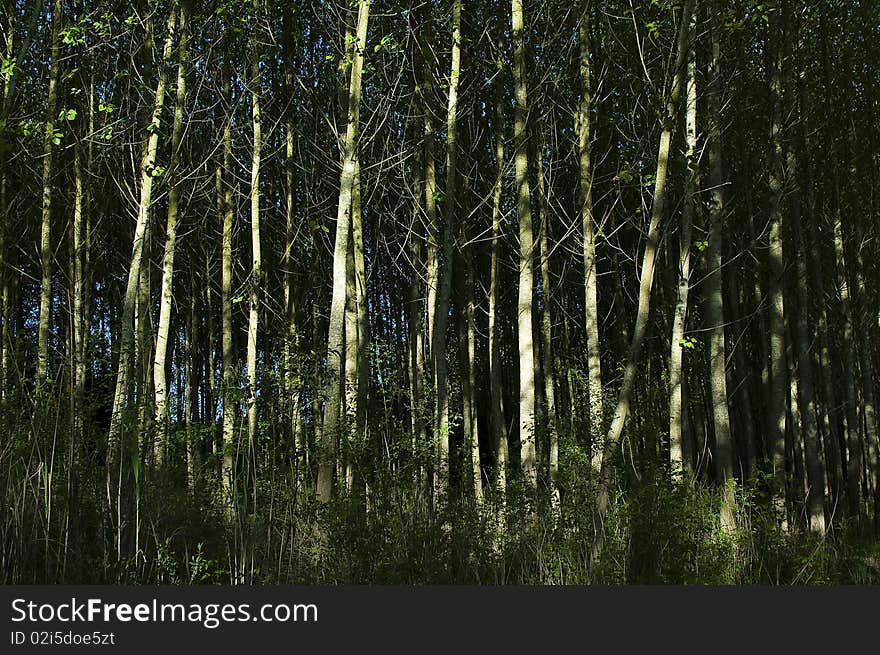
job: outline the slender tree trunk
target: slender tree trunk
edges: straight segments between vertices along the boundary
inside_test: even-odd
[[[255,475],[254,470],[257,464],[256,447],[258,420],[257,385],[257,346],[264,275],[262,267],[260,202],[260,175],[262,142],[261,125],[260,89],[261,81],[259,66],[260,58],[258,40],[254,38],[251,44],[251,89],[253,144],[251,166],[251,182],[250,199],[252,266],[250,284],[249,315],[247,341],[247,380],[248,384],[247,407],[248,433],[248,469],[251,475]],[[256,16],[260,13],[259,0],[254,0],[253,7]]]
[[[551,304],[553,300],[550,264],[550,217],[548,209],[549,199],[545,188],[546,184],[543,161],[543,135],[539,134],[537,153],[537,178],[539,205],[540,237],[540,263],[543,297],[543,308],[541,322],[542,367],[544,383],[544,396],[546,404],[547,437],[549,449],[549,476],[551,484],[551,491],[555,504],[559,502],[558,475],[559,471],[559,441],[558,416],[555,389],[556,381],[552,340],[553,313]]]
[[[837,289],[842,311],[843,334],[841,347],[844,352],[845,415],[847,451],[847,486],[848,516],[857,521],[860,516],[860,484],[862,464],[858,422],[855,377],[856,363],[852,308],[848,278],[847,260],[840,216],[840,202],[838,189],[833,225]]]
[[[457,324],[459,371],[461,386],[464,441],[472,477],[474,498],[477,503],[481,503],[483,494],[479,444],[476,417],[476,407],[474,369],[474,344],[475,338],[474,325],[473,275],[472,245],[469,240],[465,222],[459,224],[461,245],[458,257],[458,264],[464,272],[457,278],[458,296]]]
[[[329,502],[332,493],[333,473],[336,456],[336,440],[340,437],[341,423],[341,400],[344,377],[344,350],[345,340],[344,321],[347,275],[346,262],[351,223],[352,197],[356,177],[357,147],[360,111],[361,83],[370,3],[364,2],[359,5],[355,53],[352,64],[348,98],[348,116],[346,133],[343,143],[342,164],[333,265],[333,286],[327,347],[327,370],[326,403],[318,473],[317,496],[321,503]]]
[[[72,454],[75,444],[81,443],[83,434],[83,421],[82,410],[85,391],[85,344],[86,334],[84,328],[84,272],[83,265],[84,251],[83,242],[84,228],[85,176],[82,163],[82,146],[76,145],[74,149],[74,168],[75,188],[73,221],[71,238],[72,264],[72,329],[71,350],[72,370],[71,399],[74,409],[72,413],[73,427],[72,435],[73,441],[70,447]]]
[[[688,0],[684,6],[678,37],[674,79],[667,102],[658,152],[653,208],[642,262],[636,320],[614,418],[603,445],[592,466],[599,471],[599,484],[596,501],[596,510],[599,526],[593,550],[594,558],[598,556],[603,544],[602,523],[607,512],[613,471],[611,460],[621,438],[629,411],[641,347],[647,329],[656,256],[660,240],[660,225],[665,207],[667,172],[671,138],[675,123],[678,102],[684,82],[689,29],[695,0]]]
[[[590,150],[591,124],[590,112],[592,99],[591,90],[591,70],[589,8],[582,15],[578,29],[579,64],[581,96],[576,117],[578,148],[580,211],[582,224],[585,301],[584,309],[587,346],[589,414],[591,433],[595,439],[601,433],[604,415],[599,332],[599,319],[597,299],[597,266],[592,191],[592,167]]]
[[[725,207],[725,179],[722,160],[721,107],[722,82],[720,64],[721,51],[720,38],[720,25],[717,5],[711,10],[712,53],[709,64],[709,76],[714,87],[709,95],[709,108],[710,128],[708,138],[708,154],[710,171],[711,197],[709,207],[709,229],[707,253],[706,308],[705,315],[709,338],[709,379],[715,439],[715,449],[714,456],[717,478],[723,489],[721,516],[722,529],[730,533],[736,528],[734,461],[727,392],[723,296],[723,266]]]
[[[412,172],[412,223],[410,235],[411,245],[412,268],[408,302],[409,334],[411,450],[415,481],[421,491],[422,477],[421,459],[417,455],[428,441],[423,404],[424,395],[425,347],[423,332],[424,302],[423,290],[424,256],[421,232],[418,228],[422,221],[421,201],[424,184],[423,145],[418,137],[420,117],[422,129],[424,125],[424,117],[418,114],[427,112],[419,66],[424,67],[417,35],[414,45],[414,57],[416,64],[414,91],[416,106],[412,128],[414,141]]]
[[[348,426],[355,431],[356,443],[362,443],[365,432],[369,357],[368,353],[369,333],[367,306],[365,260],[364,253],[363,220],[361,205],[361,189],[359,160],[355,161],[355,178],[352,193],[351,222],[351,246],[347,257],[346,312],[346,410],[349,417]],[[349,456],[346,462],[346,483],[349,490],[353,487],[353,459]]]
[[[518,308],[519,387],[519,416],[522,472],[526,482],[532,488],[536,488],[537,478],[535,431],[535,362],[533,332],[533,271],[534,241],[528,171],[528,157],[526,124],[528,114],[523,26],[523,9],[522,0],[512,0],[512,27],[514,50],[515,118],[514,128],[516,182],[520,245]]]
[[[690,258],[693,220],[695,207],[695,190],[699,184],[699,165],[697,119],[697,100],[698,94],[696,74],[696,49],[691,45],[688,56],[687,70],[686,123],[686,150],[687,170],[679,242],[678,279],[677,300],[674,314],[669,363],[670,393],[669,411],[670,421],[670,463],[673,470],[681,470],[693,473],[690,444],[685,444],[685,386],[683,372],[683,361],[686,343],[685,339],[690,281]],[[690,29],[694,35],[695,14]]]
[[[140,193],[137,217],[134,234],[131,260],[124,297],[119,344],[119,358],[109,433],[109,450],[112,459],[119,444],[130,379],[135,343],[135,310],[142,284],[143,255],[147,234],[158,145],[161,116],[164,105],[166,82],[166,62],[170,61],[172,43],[176,22],[176,13],[171,11],[168,18],[166,38],[150,123],[145,131],[148,135],[140,163]]]
[[[424,131],[424,174],[425,212],[427,220],[427,310],[428,358],[433,367],[433,340],[439,282],[440,236],[436,204],[438,197],[436,184],[434,111],[433,106],[434,95],[433,88],[434,54],[422,35],[420,39],[421,59],[423,63]],[[431,22],[431,3],[425,3],[424,21]]]
[[[8,182],[7,165],[5,161],[0,163],[0,234],[0,406],[7,399],[9,391],[8,386],[9,358],[12,331],[10,323],[9,300],[9,277],[7,272],[10,262],[6,251],[7,229],[11,222],[8,203]],[[4,27],[5,45],[5,59],[10,60],[14,55],[15,1],[6,0],[5,5],[7,22]],[[9,74],[5,78],[3,86],[3,99],[4,117],[6,114],[7,102],[11,102],[12,81],[13,75]]]
[[[412,437],[411,452],[417,467],[415,478],[421,480],[421,473],[416,455],[427,442],[427,436],[423,408],[424,389],[423,382],[423,375],[425,368],[425,361],[423,333],[423,313],[422,272],[423,250],[420,236],[413,234],[412,239],[411,255],[413,260],[413,268],[408,306],[409,320],[410,375],[410,405]],[[416,161],[413,168],[414,184],[414,221],[418,220],[417,215],[420,211],[419,206],[419,197],[421,190],[421,180],[420,161]]]
[[[179,20],[180,42],[178,48],[178,60],[175,108],[172,131],[171,155],[168,170],[170,182],[165,243],[161,289],[159,322],[157,327],[156,350],[153,365],[153,375],[155,399],[155,420],[157,431],[154,443],[155,449],[154,455],[157,467],[161,468],[164,461],[164,453],[167,443],[169,420],[166,375],[166,362],[171,313],[175,253],[176,249],[178,210],[180,191],[179,186],[178,161],[183,128],[183,115],[186,98],[186,68],[188,64],[187,2],[179,3],[180,15]]]
[[[770,82],[771,99],[773,104],[771,119],[772,163],[770,172],[769,185],[771,193],[771,205],[768,261],[767,302],[769,306],[770,358],[770,396],[769,419],[771,434],[769,449],[772,462],[774,496],[778,511],[785,492],[785,452],[786,398],[789,393],[789,383],[786,366],[785,317],[782,288],[784,268],[782,236],[783,182],[784,171],[782,135],[782,31],[778,27],[774,32],[777,42]]]
[[[461,0],[453,0],[452,25],[452,47],[447,114],[446,165],[446,187],[444,197],[444,222],[442,237],[443,266],[440,271],[432,339],[435,374],[436,401],[435,406],[435,436],[438,442],[436,488],[442,498],[448,490],[450,469],[449,432],[449,409],[446,337],[453,272],[453,237],[457,215],[457,196],[456,192],[457,170],[457,126],[458,88],[460,72],[461,52],[460,46]]]
[[[345,488],[349,493],[352,489],[354,469],[353,457],[355,456],[354,449],[357,440],[354,433],[354,428],[358,407],[358,332],[355,282],[355,269],[353,248],[350,242],[346,254],[346,277],[345,326],[344,389],[343,404],[345,411],[347,441],[343,454],[343,458],[345,469]],[[357,179],[356,179],[352,196],[357,195]]]
[[[233,186],[234,182],[231,135],[232,117],[230,71],[224,64],[223,94],[228,114],[225,119],[223,134],[223,167],[217,171],[217,185],[221,206],[222,235],[221,274],[221,312],[222,392],[223,402],[221,448],[221,487],[228,512],[233,507],[234,473],[234,429],[238,405],[235,376],[235,355],[233,341],[233,299],[232,295],[233,275],[233,265],[232,261],[234,209],[233,204]]]
[[[197,485],[197,478],[200,467],[200,449],[195,437],[193,414],[198,410],[198,397],[199,379],[202,375],[201,364],[198,360],[199,326],[199,317],[200,299],[194,270],[190,268],[189,285],[189,310],[187,320],[185,339],[186,393],[186,437],[185,448],[187,487],[191,493],[195,492]],[[204,414],[195,419],[206,420]]]
[[[41,277],[37,353],[37,369],[36,373],[37,387],[41,388],[46,381],[48,360],[48,339],[51,319],[52,303],[52,255],[51,236],[53,156],[58,93],[57,88],[61,65],[60,54],[61,28],[63,21],[63,0],[55,0],[52,15],[51,63],[43,141],[44,146],[42,168],[42,208],[40,254]]]

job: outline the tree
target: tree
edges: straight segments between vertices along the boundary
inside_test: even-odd
[[[356,32],[356,44],[351,68],[348,98],[348,116],[346,132],[342,145],[342,162],[333,265],[333,287],[327,350],[328,368],[325,411],[317,487],[317,498],[326,504],[331,498],[335,452],[335,443],[340,434],[341,426],[340,418],[341,410],[342,383],[344,379],[344,318],[346,294],[348,241],[351,223],[352,197],[355,181],[362,73],[366,43],[370,2],[360,2]]]

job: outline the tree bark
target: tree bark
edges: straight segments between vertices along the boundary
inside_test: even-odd
[[[261,80],[259,68],[260,57],[258,41],[255,36],[251,43],[251,91],[253,146],[252,150],[250,201],[252,266],[249,284],[249,314],[247,338],[247,381],[248,385],[247,404],[248,438],[248,469],[251,475],[255,475],[254,470],[257,464],[256,447],[258,420],[257,375],[257,346],[264,278],[262,263],[260,201],[260,184],[262,137],[261,124]],[[253,5],[255,15],[259,14],[259,0],[254,0]]]
[[[176,249],[178,210],[180,192],[178,168],[179,153],[183,129],[183,115],[186,98],[186,73],[188,57],[187,8],[184,2],[179,4],[180,15],[179,20],[180,41],[178,47],[177,84],[172,132],[171,155],[167,174],[170,182],[162,279],[161,285],[160,310],[153,367],[156,436],[154,443],[155,450],[154,455],[157,467],[161,468],[163,464],[169,425],[166,373],[166,362],[171,313],[175,253]]]
[[[494,109],[494,119],[495,159],[496,171],[493,189],[492,222],[492,236],[488,309],[489,366],[490,386],[490,422],[493,447],[495,451],[496,480],[502,500],[506,497],[508,452],[507,430],[504,422],[502,402],[503,398],[502,375],[500,357],[500,342],[502,337],[497,314],[500,297],[499,269],[502,252],[503,231],[501,206],[504,174],[504,107],[501,82],[499,78],[504,65],[502,55],[504,43],[504,32],[502,20],[502,12],[499,4],[496,43],[497,52]]]
[[[435,435],[438,445],[435,488],[441,498],[445,496],[449,486],[450,463],[449,436],[449,411],[447,354],[446,350],[449,307],[453,274],[453,237],[457,215],[457,127],[458,89],[461,66],[461,40],[460,33],[462,0],[453,0],[452,13],[452,41],[450,75],[447,108],[446,168],[446,186],[444,194],[444,223],[442,233],[443,264],[440,271],[432,338],[432,349],[435,371]]]
[[[233,299],[232,295],[233,275],[232,257],[234,212],[233,201],[233,188],[234,180],[231,135],[232,114],[230,81],[231,73],[228,69],[228,65],[224,65],[223,78],[223,95],[227,111],[223,131],[223,156],[222,169],[217,169],[217,187],[221,205],[222,237],[221,268],[221,313],[222,389],[223,402],[221,448],[221,487],[228,510],[233,506],[234,474],[234,433],[238,402],[235,375],[235,354],[233,342]]]
[[[601,449],[593,461],[593,468],[599,470],[599,483],[596,500],[596,512],[599,525],[593,549],[594,558],[598,556],[603,544],[602,524],[608,509],[610,489],[613,473],[612,457],[617,448],[628,416],[641,347],[647,328],[656,257],[660,239],[660,225],[665,208],[667,173],[671,138],[675,123],[678,102],[684,83],[689,30],[695,0],[688,0],[684,6],[678,36],[674,78],[667,102],[658,152],[653,208],[641,268],[636,320],[614,418]]]
[[[709,230],[707,252],[706,307],[705,318],[709,336],[709,379],[715,440],[714,456],[717,479],[722,488],[721,526],[724,531],[731,533],[736,529],[734,461],[727,392],[723,296],[723,267],[725,207],[725,180],[722,157],[721,110],[721,95],[723,87],[720,65],[720,24],[717,4],[711,10],[712,55],[710,59],[709,76],[714,87],[709,95],[709,107],[710,127],[708,138],[708,152],[710,172],[711,195],[709,207]]]
[[[580,208],[582,226],[585,300],[584,311],[587,346],[589,415],[591,433],[595,438],[601,433],[604,416],[597,294],[598,283],[592,191],[592,169],[590,145],[591,131],[591,118],[590,113],[592,101],[589,20],[589,7],[584,12],[578,27],[579,66],[581,95],[576,117],[578,149]]]
[[[109,450],[112,458],[118,446],[127,399],[135,342],[135,311],[142,282],[143,256],[152,201],[152,192],[162,112],[164,105],[167,75],[165,63],[170,60],[172,43],[176,24],[176,13],[171,11],[168,19],[165,41],[150,123],[146,130],[149,136],[143,149],[140,165],[140,194],[129,270],[124,298],[119,343],[119,358],[109,432]]]
[[[543,136],[539,133],[537,153],[537,178],[539,205],[540,239],[540,264],[543,299],[543,309],[541,319],[541,337],[542,367],[544,384],[544,397],[546,405],[546,425],[549,454],[548,464],[552,498],[557,505],[559,501],[558,475],[559,471],[559,441],[558,418],[555,389],[556,384],[555,361],[553,353],[552,340],[553,312],[551,304],[553,300],[550,264],[550,214],[548,210],[549,199],[547,195],[543,161]]]
[[[696,49],[691,45],[688,55],[687,66],[686,123],[686,154],[687,170],[679,242],[678,277],[677,299],[674,314],[669,363],[670,393],[669,409],[670,423],[670,463],[673,471],[681,470],[693,474],[692,450],[685,426],[685,385],[683,373],[683,362],[686,346],[685,335],[691,272],[690,260],[693,220],[696,200],[695,191],[699,184],[699,167],[697,115],[697,105],[698,89],[696,75]],[[693,36],[695,15],[690,28]]]
[[[42,188],[42,209],[40,250],[41,288],[39,311],[36,382],[39,390],[46,382],[48,362],[48,340],[52,308],[52,254],[51,237],[53,157],[58,94],[57,87],[61,65],[60,52],[60,35],[63,18],[63,0],[55,0],[52,13],[51,64],[47,100],[47,111],[43,137]]]
[[[327,368],[326,403],[320,448],[317,490],[317,499],[325,504],[332,498],[333,472],[336,456],[336,440],[340,437],[342,386],[344,379],[344,350],[345,340],[344,321],[347,275],[347,254],[351,223],[352,201],[357,160],[357,148],[360,111],[361,83],[370,4],[362,1],[359,6],[356,36],[356,49],[351,68],[348,101],[348,116],[346,132],[343,142],[342,163],[333,264],[333,285],[327,347]]]
[[[518,301],[519,395],[519,417],[522,473],[528,486],[535,489],[537,482],[535,419],[535,362],[533,332],[533,298],[534,274],[533,270],[534,242],[528,169],[527,130],[526,125],[528,113],[524,39],[523,34],[523,0],[512,0],[512,24],[514,51],[515,117],[514,125],[516,182],[520,245]]]

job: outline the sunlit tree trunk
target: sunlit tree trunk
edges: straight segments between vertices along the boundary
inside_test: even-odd
[[[413,232],[410,236],[413,267],[409,289],[408,308],[409,321],[410,383],[411,452],[414,457],[427,442],[427,434],[423,409],[425,360],[425,347],[423,329],[423,291],[424,257],[422,239],[416,227],[421,220],[421,212],[420,199],[423,187],[421,149],[418,144],[414,148],[412,173],[413,179],[413,210],[412,214]],[[421,485],[422,472],[419,464],[415,476]]]
[[[512,24],[514,51],[515,114],[514,130],[515,148],[515,166],[520,245],[518,306],[519,392],[519,417],[522,473],[528,486],[535,488],[537,481],[535,430],[535,361],[532,320],[533,304],[533,271],[534,241],[529,183],[526,121],[528,114],[523,26],[523,9],[522,0],[512,0]]]
[[[347,255],[351,224],[352,196],[356,178],[357,147],[360,113],[361,83],[370,3],[364,2],[359,4],[355,54],[351,66],[346,134],[342,144],[342,162],[333,265],[333,286],[327,347],[327,371],[326,398],[317,485],[317,497],[323,504],[331,499],[334,466],[336,457],[336,442],[341,432],[341,397],[344,378],[344,353],[345,337],[344,322],[347,275]]]
[[[9,298],[9,275],[7,271],[10,263],[6,250],[7,246],[7,231],[11,220],[8,202],[8,176],[6,162],[1,162],[0,167],[0,225],[0,404],[6,400],[9,392],[8,385],[10,346],[12,338],[12,331],[10,323]],[[5,7],[7,20],[4,29],[6,61],[12,59],[14,51],[15,22],[14,24],[15,4],[14,0],[6,0]],[[6,108],[11,101],[12,83],[13,74],[5,75],[3,86],[3,98],[4,116],[6,113]]]
[[[667,101],[657,159],[653,206],[641,268],[636,319],[614,417],[602,447],[593,462],[593,468],[599,470],[599,485],[596,498],[596,512],[599,524],[597,538],[594,544],[593,555],[597,556],[603,545],[602,523],[608,510],[610,489],[613,473],[612,457],[619,443],[629,413],[632,394],[642,343],[647,329],[656,257],[660,239],[660,225],[665,209],[667,173],[671,139],[675,123],[678,103],[684,84],[689,28],[695,0],[688,0],[684,6],[678,37],[673,83]]]
[[[412,267],[407,308],[409,327],[408,344],[409,348],[410,382],[411,453],[414,467],[414,478],[420,492],[425,478],[421,460],[418,456],[427,443],[427,433],[424,410],[425,351],[424,326],[424,277],[425,273],[423,237],[422,198],[424,183],[423,145],[420,135],[423,131],[426,110],[422,76],[425,65],[422,54],[417,30],[413,42],[414,76],[414,98],[416,103],[411,127],[413,139],[413,158],[411,167],[412,185],[412,206],[410,236],[410,254],[412,258]]]
[[[229,65],[224,65],[223,95],[227,111],[223,131],[223,154],[222,169],[217,169],[217,186],[220,203],[220,218],[222,222],[221,271],[221,324],[222,394],[223,402],[220,462],[221,489],[228,509],[233,506],[234,470],[234,430],[238,404],[235,375],[235,355],[233,343],[233,323],[232,319],[233,303],[233,265],[232,261],[234,212],[233,201],[233,190],[234,178],[231,136],[232,115],[230,77]]]
[[[71,391],[73,440],[71,447],[71,454],[74,449],[73,443],[77,444],[81,443],[83,430],[82,408],[85,391],[85,341],[87,336],[84,329],[84,230],[85,172],[83,168],[81,145],[75,145],[74,150],[74,180],[75,186],[72,231],[71,238],[72,310],[70,350],[72,369]]]
[[[433,51],[427,44],[425,35],[421,34],[420,39],[421,59],[422,63],[424,124],[424,178],[425,212],[427,223],[427,267],[426,265],[428,358],[433,367],[433,341],[440,267],[440,236],[437,209],[438,196],[436,182],[434,109],[433,105],[434,95],[433,87],[434,61]],[[423,21],[430,23],[432,16],[431,3],[425,3]]]
[[[590,429],[594,439],[601,434],[604,411],[603,400],[597,295],[598,288],[592,189],[592,169],[590,145],[591,133],[591,121],[590,112],[592,100],[589,7],[581,17],[578,28],[579,69],[581,92],[576,118],[578,152],[580,213],[582,226],[585,298],[584,310],[587,345],[588,385],[588,397],[590,408]]]
[[[347,443],[343,453],[345,486],[347,491],[351,491],[353,482],[354,468],[353,458],[355,454],[353,450],[357,441],[354,429],[358,407],[358,327],[356,302],[354,253],[350,242],[346,256],[346,299],[345,303],[344,390],[343,403],[345,414]],[[355,185],[352,194],[353,199],[358,195],[357,164],[356,165]],[[355,206],[353,202],[352,213],[352,224]]]
[[[696,200],[695,190],[699,183],[699,167],[697,117],[696,49],[690,46],[687,65],[686,126],[686,153],[687,169],[681,223],[679,235],[678,282],[676,305],[673,322],[669,363],[670,393],[669,409],[670,425],[670,462],[673,469],[693,472],[690,442],[685,425],[685,388],[683,372],[683,364],[690,278],[690,260],[693,220]],[[695,15],[692,19],[691,34],[694,33]]]
[[[248,438],[248,470],[252,476],[257,463],[256,446],[258,419],[257,386],[257,346],[264,275],[262,267],[260,203],[260,186],[262,135],[260,97],[261,99],[261,79],[259,67],[260,58],[258,41],[256,37],[251,40],[251,74],[250,78],[251,93],[253,142],[251,164],[250,208],[251,228],[252,267],[249,285],[249,314],[247,338],[247,381],[248,385],[247,404]],[[256,16],[260,14],[259,0],[254,0],[253,7]]]
[[[183,115],[186,98],[186,68],[188,64],[187,8],[184,1],[180,6],[179,28],[180,34],[175,105],[172,131],[171,154],[167,175],[170,181],[165,242],[161,288],[159,321],[157,329],[156,346],[153,368],[156,436],[154,442],[156,466],[161,467],[164,461],[164,453],[166,448],[169,423],[166,375],[166,362],[171,313],[175,252],[176,252],[178,210],[180,192],[178,166],[180,145],[183,131]]]
[[[143,149],[139,170],[140,174],[139,186],[140,194],[130,264],[124,298],[119,343],[119,358],[110,424],[109,441],[111,458],[119,446],[119,440],[130,380],[135,343],[135,310],[143,285],[142,280],[143,256],[152,201],[152,188],[156,170],[156,161],[160,128],[166,88],[166,62],[170,61],[172,43],[176,22],[176,15],[173,10],[169,15],[166,37],[150,122],[146,129],[147,141]]]

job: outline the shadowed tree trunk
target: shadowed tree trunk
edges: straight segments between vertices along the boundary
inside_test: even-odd
[[[723,169],[721,131],[721,112],[723,83],[720,66],[720,24],[716,5],[711,10],[712,53],[709,63],[709,77],[714,87],[709,95],[709,130],[708,139],[709,177],[712,190],[709,207],[709,230],[707,251],[706,310],[706,322],[709,333],[709,378],[715,441],[714,455],[717,479],[722,487],[721,525],[724,531],[733,532],[736,526],[735,511],[735,488],[733,448],[727,394],[725,336],[724,332],[723,283],[724,225],[726,217],[725,198],[726,182]]]
[[[43,138],[42,187],[42,213],[40,246],[41,292],[40,296],[37,353],[37,368],[36,373],[37,387],[41,388],[46,381],[48,362],[48,339],[51,319],[52,303],[52,258],[51,227],[53,184],[53,153],[55,142],[59,71],[61,67],[60,50],[60,34],[63,21],[63,0],[55,0],[52,12],[51,45],[51,64],[48,89],[46,117]],[[7,94],[11,96],[12,91],[8,89]]]

